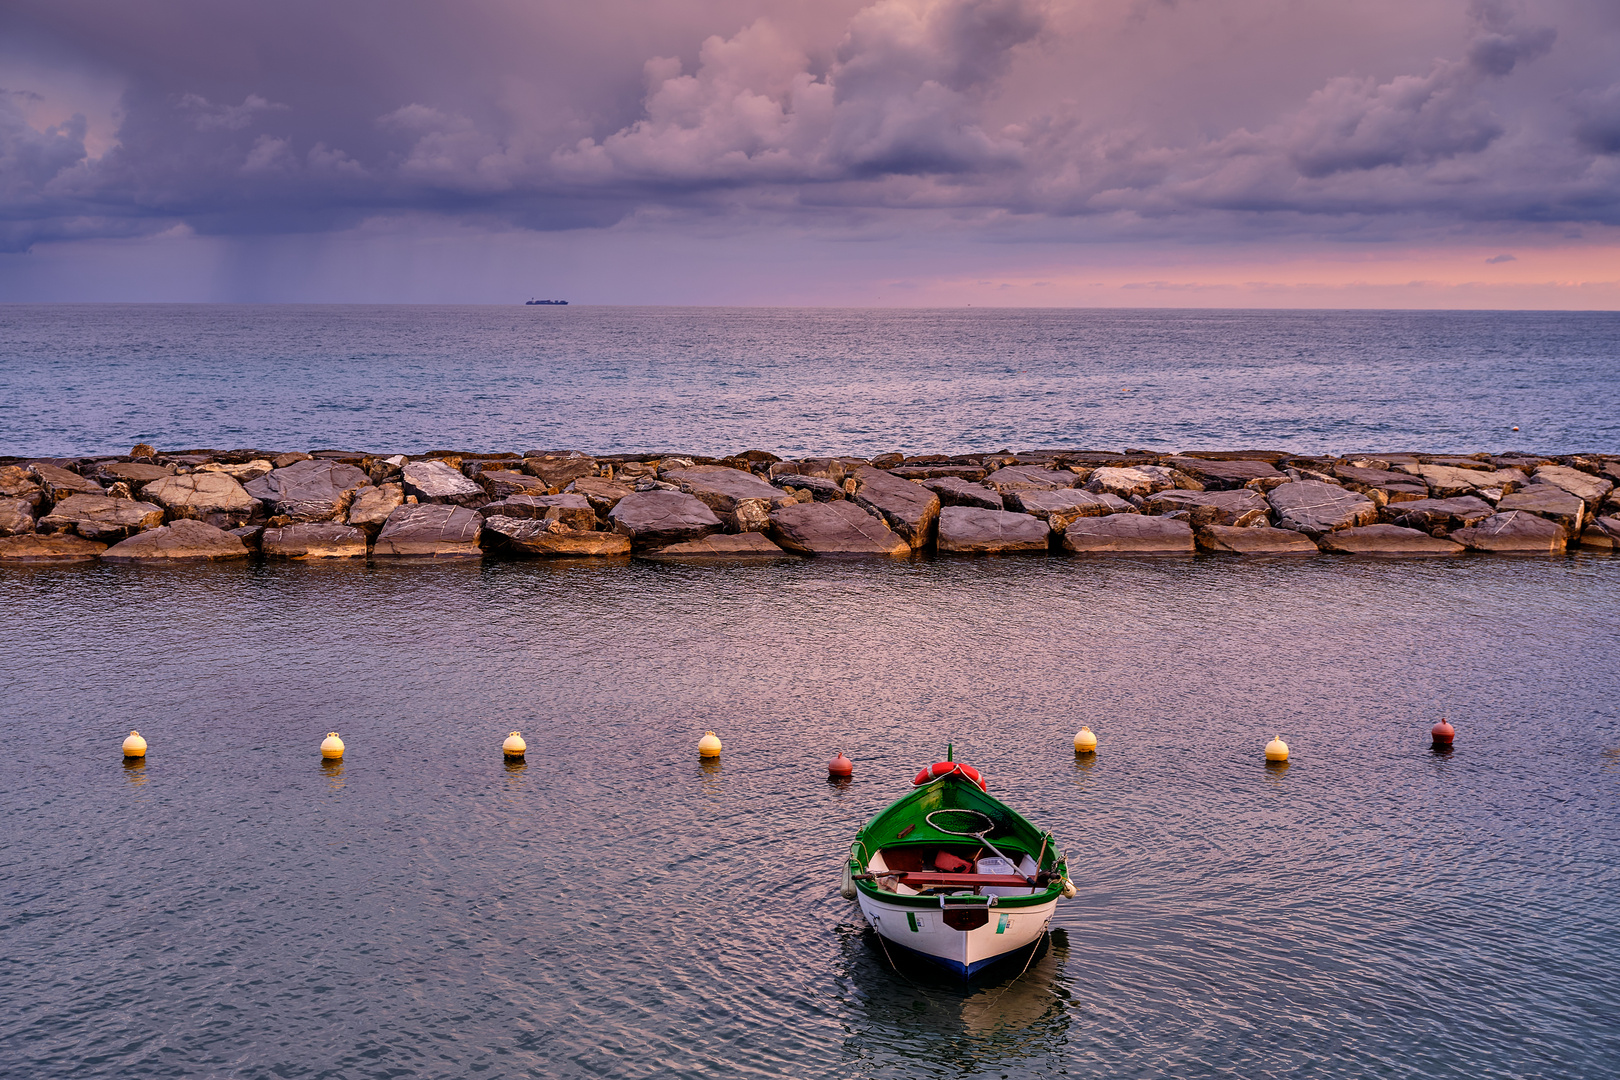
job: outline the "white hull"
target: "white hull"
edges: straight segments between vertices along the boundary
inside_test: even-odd
[[[966,931],[957,930],[943,922],[945,911],[939,908],[919,908],[886,903],[861,892],[856,898],[863,914],[876,933],[888,941],[962,975],[970,975],[1009,954],[1034,944],[1046,930],[1054,913],[1057,899],[1030,907],[990,907],[985,925]]]

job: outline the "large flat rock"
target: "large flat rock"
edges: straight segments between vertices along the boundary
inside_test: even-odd
[[[68,563],[94,561],[107,549],[108,545],[66,533],[51,535],[25,534],[0,538],[0,563]]]
[[[188,475],[167,476],[146,484],[142,490],[143,497],[164,507],[171,518],[201,520],[221,528],[233,528],[246,524],[250,518],[261,512],[260,503],[229,475],[216,472],[201,472]]]
[[[1486,501],[1473,496],[1460,496],[1447,499],[1425,499],[1387,504],[1381,511],[1381,516],[1389,523],[1408,529],[1416,529],[1431,534],[1438,530],[1447,531],[1476,524],[1491,516],[1495,511]]]
[[[59,501],[75,494],[105,494],[105,490],[93,480],[65,468],[44,462],[33,462],[28,465],[28,472],[52,502]]]
[[[595,510],[585,496],[577,493],[563,493],[554,495],[519,494],[480,507],[477,512],[484,517],[500,516],[530,520],[546,520],[559,521],[569,528],[582,531],[595,531],[597,518]]]
[[[495,515],[484,518],[483,537],[489,547],[535,557],[585,557],[628,556],[631,551],[631,539],[621,533],[576,529],[557,519],[513,517]]]
[[[787,552],[759,532],[746,532],[735,534],[713,534],[694,541],[685,542],[645,552],[642,557],[653,559],[680,560],[753,559],[789,557],[796,557],[796,553]]]
[[[761,531],[767,527],[770,510],[787,497],[779,488],[751,473],[724,466],[694,466],[669,470],[663,473],[664,482],[677,484],[683,493],[693,496],[710,508],[730,532]]]
[[[1533,478],[1536,483],[1555,486],[1581,499],[1590,510],[1596,510],[1602,503],[1604,499],[1615,487],[1611,480],[1565,466],[1545,465],[1536,469]]]
[[[1079,481],[1079,476],[1067,470],[1055,470],[1042,465],[1022,464],[1006,466],[995,470],[984,477],[983,484],[1004,495],[1011,491],[1036,490],[1051,490],[1074,487]]]
[[[654,490],[632,493],[617,501],[608,516],[614,531],[629,537],[634,548],[638,550],[692,540],[722,529],[724,524],[711,509],[695,496],[681,492]]]
[[[104,561],[117,563],[215,561],[247,558],[249,551],[241,538],[206,522],[192,519],[179,519],[166,526],[136,534],[107,549],[102,556]]]
[[[1083,554],[1191,555],[1195,553],[1194,533],[1190,525],[1180,520],[1136,514],[1116,514],[1103,517],[1076,519],[1063,533],[1063,549],[1072,553]]]
[[[37,528],[39,532],[50,533],[70,531],[90,540],[113,543],[139,532],[163,525],[164,511],[160,505],[129,499],[117,499],[99,495],[72,495],[56,504],[51,513],[40,519]]]
[[[1502,512],[1521,510],[1536,514],[1559,524],[1564,530],[1567,537],[1574,539],[1579,537],[1584,524],[1588,504],[1582,498],[1562,487],[1551,484],[1538,482],[1504,497],[1499,501],[1497,509]]]
[[[1362,495],[1322,481],[1302,480],[1287,483],[1273,488],[1267,496],[1280,527],[1305,533],[1314,539],[1332,530],[1372,524],[1377,520],[1377,507]]]
[[[402,469],[403,486],[407,495],[414,495],[420,502],[471,507],[478,506],[490,500],[484,488],[471,480],[445,462],[436,459],[407,462]]]
[[[1212,524],[1198,529],[1195,534],[1198,548],[1211,552],[1253,555],[1313,555],[1318,553],[1318,547],[1309,537],[1299,532],[1263,526],[1239,526]]]
[[[939,516],[938,531],[938,550],[942,553],[973,554],[1001,554],[1025,552],[1046,552],[1050,545],[1051,529],[1046,521],[1029,514],[961,506],[944,507]]]
[[[1338,530],[1324,534],[1321,539],[1321,549],[1334,552],[1363,555],[1395,556],[1459,555],[1465,551],[1464,546],[1453,541],[1436,537],[1427,532],[1385,523]]]
[[[107,483],[125,482],[134,488],[175,473],[175,467],[171,465],[158,465],[142,462],[110,462],[99,467],[97,477]]]
[[[1055,531],[1062,532],[1075,519],[1083,517],[1098,517],[1118,513],[1138,513],[1136,506],[1114,495],[1074,488],[1039,490],[1011,490],[1004,495],[1004,508],[1039,518]]]
[[[814,502],[778,508],[771,513],[771,536],[783,549],[813,555],[874,555],[900,557],[909,555],[913,549],[908,542],[890,529],[882,519],[850,501]]]
[[[1494,515],[1477,525],[1457,530],[1451,534],[1451,539],[1475,550],[1508,554],[1551,554],[1564,551],[1567,545],[1567,536],[1562,526],[1539,516],[1523,511],[1510,511]]]
[[[1207,491],[1239,489],[1251,480],[1279,478],[1283,476],[1266,460],[1215,460],[1187,457],[1173,457],[1161,461],[1162,465],[1176,470],[1202,483]]]
[[[941,501],[935,493],[919,483],[901,478],[870,466],[861,466],[853,474],[857,487],[851,498],[859,507],[882,517],[892,530],[906,540],[914,550],[924,548],[933,538],[941,508]]]
[[[1000,493],[979,483],[952,476],[921,480],[922,485],[935,493],[940,499],[942,506],[968,506],[994,510],[1006,508],[1005,501]]]
[[[369,485],[359,489],[353,494],[347,517],[348,524],[361,529],[371,536],[376,535],[394,510],[405,503],[402,485],[394,483],[385,483],[377,486]]]
[[[1171,489],[1176,486],[1172,470],[1159,466],[1141,465],[1129,467],[1101,467],[1091,473],[1085,486],[1089,491],[1111,494],[1121,498],[1145,497],[1157,492]]]
[[[402,505],[390,513],[373,547],[373,557],[454,558],[479,557],[483,554],[478,542],[483,520],[473,510],[450,504],[421,503]]]
[[[332,461],[312,459],[293,463],[247,482],[243,487],[248,494],[264,503],[271,514],[288,516],[295,522],[327,521],[346,513],[355,491],[368,484],[368,474],[358,468]]]
[[[1199,492],[1182,490],[1168,490],[1146,497],[1143,512],[1156,515],[1186,510],[1195,529],[1204,525],[1243,526],[1266,519],[1270,507],[1266,499],[1259,491],[1240,488]]]
[[[367,535],[361,529],[335,522],[307,522],[276,528],[265,528],[260,538],[260,549],[265,557],[293,560],[305,560],[339,558],[364,558],[367,553]]]

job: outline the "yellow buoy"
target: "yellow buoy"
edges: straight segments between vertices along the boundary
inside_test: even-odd
[[[1074,748],[1076,753],[1094,753],[1097,747],[1097,739],[1088,726],[1083,726],[1074,737]]]
[[[713,731],[707,731],[697,744],[700,757],[711,758],[718,757],[722,749],[722,742]]]
[[[508,737],[504,740],[502,748],[506,758],[523,758],[526,752],[526,744],[518,731],[514,730],[509,733]]]
[[[137,731],[133,730],[123,741],[122,748],[123,755],[127,758],[144,758],[147,751],[147,742]]]
[[[1268,762],[1278,762],[1287,761],[1289,754],[1289,748],[1279,735],[1265,746],[1265,757]]]
[[[323,759],[332,760],[340,759],[344,756],[345,745],[337,732],[328,732],[321,745],[321,752]]]

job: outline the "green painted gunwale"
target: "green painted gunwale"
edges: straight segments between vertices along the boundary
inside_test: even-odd
[[[1025,818],[960,774],[950,773],[910,792],[874,817],[856,835],[850,850],[849,867],[851,875],[864,872],[873,852],[893,847],[937,847],[943,844],[971,844],[973,840],[937,831],[926,820],[926,815],[940,809],[966,809],[980,811],[996,823],[989,840],[1012,858],[1022,854],[1036,859],[1045,836],[1045,854],[1040,857],[1039,869],[1058,875],[1046,889],[1027,896],[998,897],[997,909],[1031,907],[1049,902],[1061,894],[1067,863],[1050,833],[1044,833]],[[908,896],[884,891],[867,881],[855,880],[856,889],[868,897],[896,906],[938,909],[940,904],[938,896]],[[903,841],[898,834],[909,825],[917,826]]]

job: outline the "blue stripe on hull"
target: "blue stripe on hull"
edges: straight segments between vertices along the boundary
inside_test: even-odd
[[[1029,944],[989,958],[966,964],[913,949],[888,938],[883,938],[887,943],[894,946],[907,955],[925,961],[964,978],[968,978],[993,965],[1038,947],[1042,941],[1039,937]]]

